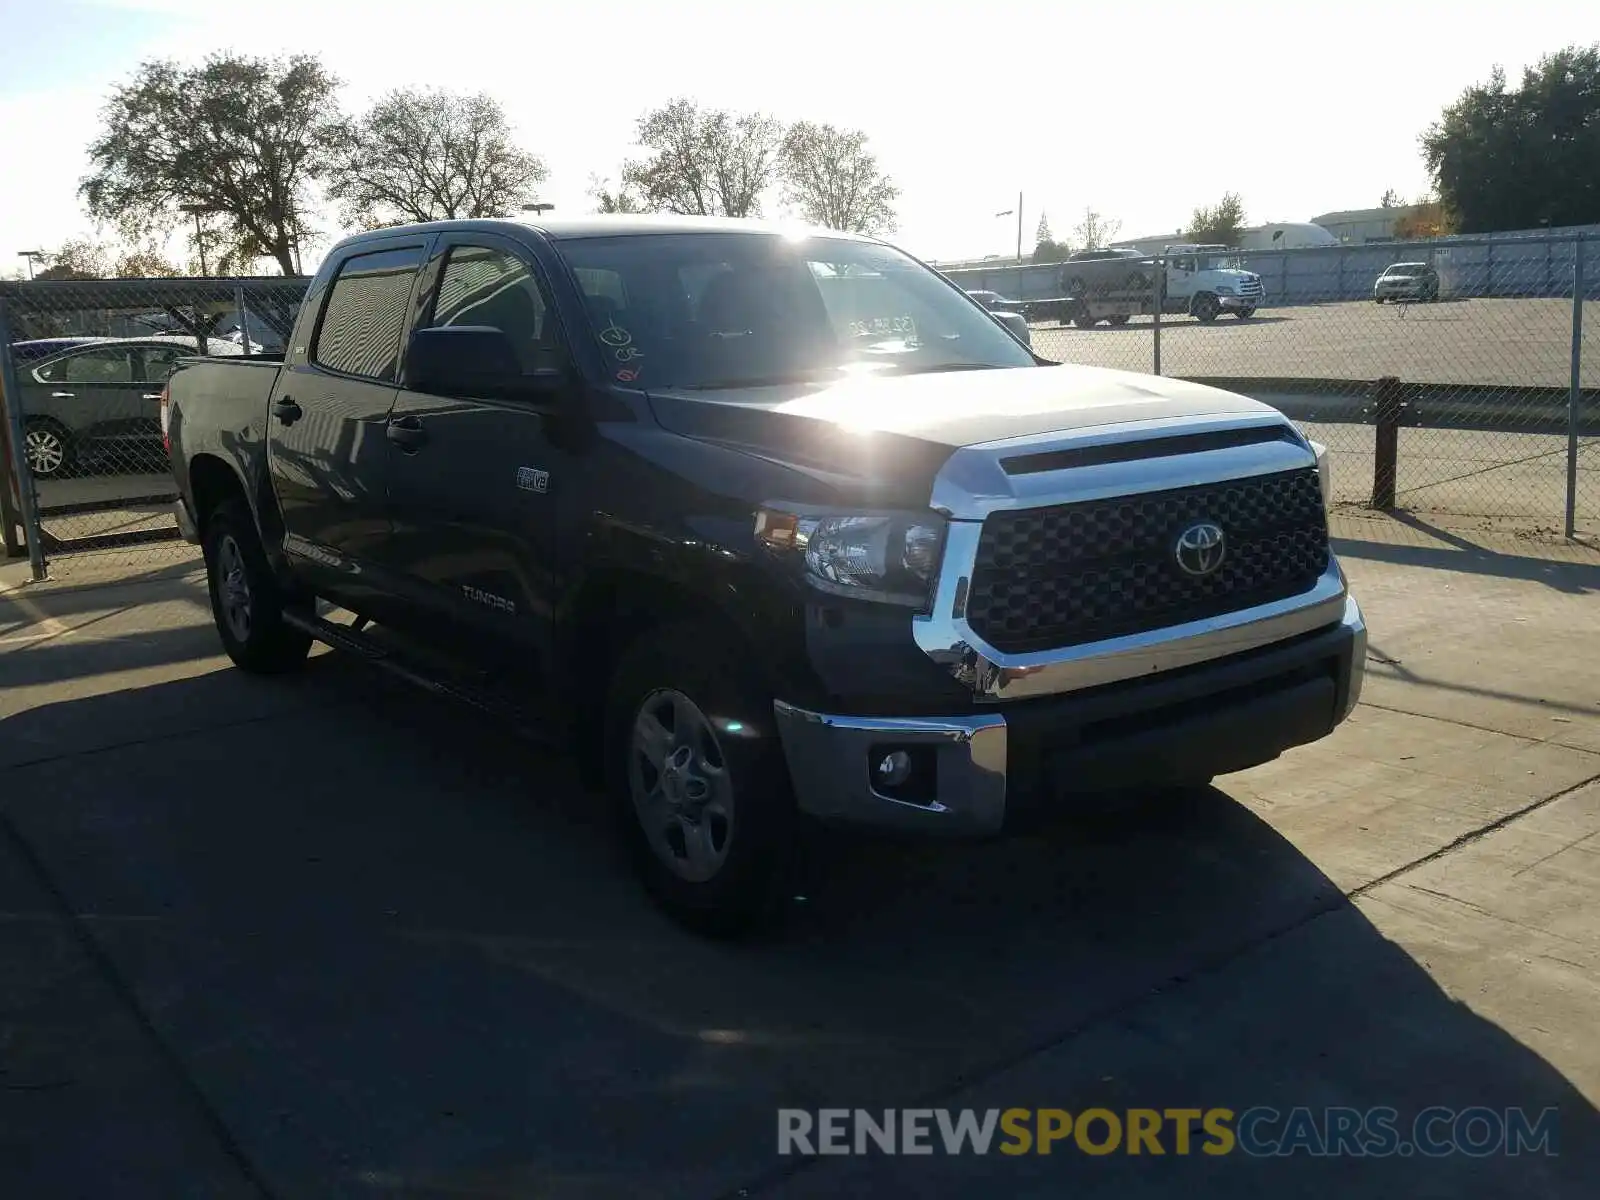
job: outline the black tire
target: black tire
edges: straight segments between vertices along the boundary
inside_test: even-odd
[[[1115,314],[1107,318],[1108,324],[1112,326],[1125,326],[1129,321],[1129,316],[1125,314]]]
[[[48,417],[31,417],[24,424],[24,448],[31,475],[39,479],[52,479],[64,477],[70,473],[77,460],[77,450],[70,431],[58,422]]]
[[[213,616],[226,652],[235,665],[252,673],[270,675],[292,671],[304,663],[312,642],[311,636],[285,623],[284,612],[292,605],[310,607],[308,603],[286,596],[265,557],[253,519],[242,500],[228,500],[217,507],[207,518],[202,538]],[[243,583],[244,624],[237,619],[238,585]]]
[[[1080,309],[1072,318],[1073,322],[1078,328],[1085,329],[1092,329],[1097,323],[1098,319],[1092,316],[1087,309]]]
[[[655,900],[675,919],[693,931],[713,937],[739,937],[771,929],[783,915],[796,878],[800,824],[773,715],[772,697],[725,631],[712,622],[682,622],[654,629],[641,636],[624,654],[614,674],[605,716],[605,755],[607,782],[618,830],[641,881]],[[687,699],[700,716],[710,716],[712,746],[692,736],[692,720],[673,730],[685,739],[674,744],[679,748],[692,744],[698,765],[720,776],[727,813],[721,822],[722,858],[705,879],[689,879],[688,829],[704,827],[714,843],[714,818],[709,806],[689,820],[666,799],[654,837],[647,831],[643,804],[635,802],[635,787],[644,795],[650,786],[649,756],[635,747],[636,721],[676,704],[678,698]],[[667,788],[665,773],[656,772],[658,786]]]
[[[1202,293],[1195,297],[1192,308],[1193,315],[1202,323],[1213,323],[1221,311],[1221,307],[1216,297],[1209,293]]]
[[[1243,320],[1251,318],[1255,314],[1256,309],[1252,307],[1247,307],[1234,310],[1234,314],[1238,319]]]
[[[1374,300],[1375,304],[1381,305],[1385,303],[1385,299],[1382,297],[1375,297]]]

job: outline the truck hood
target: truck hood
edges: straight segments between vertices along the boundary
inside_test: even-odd
[[[1270,407],[1234,393],[1173,378],[1070,365],[1052,367],[991,369],[713,391],[650,389],[652,411],[664,427],[683,436],[780,448],[806,442],[806,426],[858,440],[884,436],[917,440],[946,451],[986,442],[1132,422],[1270,412]]]

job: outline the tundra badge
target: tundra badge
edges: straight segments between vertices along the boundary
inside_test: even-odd
[[[473,602],[514,615],[516,611],[515,603],[508,599],[488,592],[468,584],[462,584],[461,589],[466,598]]]
[[[519,489],[542,493],[547,491],[549,476],[547,471],[535,469],[530,467],[519,467],[517,473],[517,485]]]

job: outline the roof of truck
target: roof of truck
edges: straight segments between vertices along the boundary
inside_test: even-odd
[[[482,219],[443,221],[382,228],[354,236],[360,238],[468,230],[487,231],[504,230],[508,227],[532,228],[555,240],[578,238],[676,233],[755,233],[788,236],[814,236],[866,241],[872,240],[862,235],[810,226],[803,223],[755,219],[654,214],[596,214],[568,218]]]

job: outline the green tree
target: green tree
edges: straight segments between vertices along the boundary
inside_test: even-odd
[[[114,275],[119,278],[164,278],[181,276],[186,272],[166,258],[165,254],[153,246],[130,249],[118,257],[113,269]]]
[[[499,102],[486,94],[464,95],[434,90],[400,89],[381,97],[365,114],[344,124],[329,175],[328,195],[339,203],[345,225],[371,228],[407,222],[508,216],[518,211],[549,174],[543,160],[519,147]]]
[[[1520,87],[1510,88],[1503,68],[1495,67],[1487,82],[1467,88],[1420,137],[1422,153],[1439,198],[1464,234],[1527,228],[1546,223],[1555,226],[1600,222],[1600,42],[1585,48],[1574,45],[1545,56],[1524,71]]]
[[[179,206],[202,209],[228,247],[224,257],[272,257],[286,275],[297,273],[296,250],[310,232],[308,188],[331,164],[339,121],[334,101],[337,83],[316,58],[303,55],[274,59],[218,53],[194,68],[163,61],[143,63],[130,83],[116,88],[101,114],[102,131],[88,148],[93,171],[79,186],[91,216],[116,223],[128,238],[173,229],[189,220]]]
[[[830,229],[873,234],[890,232],[896,225],[895,203],[900,190],[879,167],[875,155],[867,148],[867,135],[862,131],[803,121],[789,127],[781,145],[778,171],[785,199],[796,207],[807,222]]]
[[[1237,244],[1246,219],[1242,200],[1237,193],[1228,192],[1213,206],[1196,208],[1184,235],[1187,241],[1232,246]]]
[[[78,238],[65,241],[58,250],[49,256],[49,266],[35,274],[36,280],[92,280],[109,278],[112,274],[110,256],[104,247],[86,238]]]
[[[760,215],[763,196],[774,181],[779,165],[785,129],[776,118],[758,113],[734,113],[723,110],[702,111],[694,101],[681,98],[638,118],[635,141],[649,152],[646,158],[625,163],[621,173],[622,188],[639,197],[647,210],[688,215],[743,217]]]

